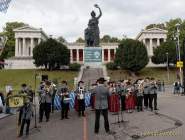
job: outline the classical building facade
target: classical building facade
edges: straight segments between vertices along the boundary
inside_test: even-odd
[[[149,57],[150,59],[153,55],[154,48],[155,48],[161,45],[161,43],[166,42],[167,36],[167,32],[168,31],[157,28],[153,28],[149,29],[143,30],[137,35],[136,40],[138,40],[144,43],[146,47],[148,52]],[[150,60],[151,62],[151,59]]]
[[[34,61],[32,57],[33,55],[33,48],[42,41],[46,40],[48,37],[43,31],[42,29],[37,29],[33,27],[27,26],[19,28],[18,28],[14,30],[16,43],[15,44],[15,57],[5,60],[5,61],[8,65],[5,66],[6,69],[31,69],[36,68],[34,64]],[[167,31],[161,29],[155,28],[151,28],[153,29],[143,30],[141,31],[136,38],[138,40],[144,43],[147,49],[149,57],[150,59],[153,55],[153,49],[158,46],[160,46],[161,43],[166,41],[167,35]],[[88,48],[87,46],[86,48],[84,43],[68,43],[64,45],[66,45],[70,51],[70,63],[74,63],[87,64],[85,57],[85,53]],[[101,59],[101,63],[96,63],[101,65],[110,62],[114,61],[116,50],[118,47],[118,43],[101,43],[100,45]],[[95,51],[95,55],[97,54]]]
[[[41,28],[38,29],[30,26],[26,26],[22,27],[19,28],[15,29],[14,28],[15,36],[15,56],[9,59],[5,60],[5,63],[9,64],[4,67],[7,69],[31,69],[36,68],[34,64],[33,57],[32,59],[33,53],[33,48],[43,40],[43,41],[47,39],[48,38],[47,36]]]

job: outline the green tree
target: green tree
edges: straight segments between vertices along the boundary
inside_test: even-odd
[[[83,38],[79,37],[76,41],[76,43],[84,43],[85,41]]]
[[[109,35],[105,35],[101,38],[101,42],[105,43],[109,43],[111,40],[111,36]]]
[[[115,62],[120,68],[132,71],[132,72],[136,72],[141,70],[142,69],[148,64],[149,60],[146,48],[144,44],[136,40],[130,39],[126,39],[122,41],[121,42],[116,52],[115,61]]]
[[[104,43],[113,43],[121,41],[116,37],[112,37],[109,35],[105,35],[101,38],[101,42]]]
[[[4,59],[14,56],[15,52],[15,35],[13,30],[16,28],[22,27],[23,26],[27,24],[20,22],[7,22],[5,27],[3,28],[3,32],[1,34],[5,35],[7,38],[8,39],[5,47],[3,50],[3,51],[0,57],[2,59]]]
[[[164,23],[160,23],[158,24],[151,24],[145,27],[147,28],[144,29],[149,29],[153,28],[157,27],[155,28],[166,29],[166,27]]]
[[[70,61],[70,52],[66,46],[59,42],[51,38],[44,42],[42,42],[33,49],[33,59],[36,61],[34,62],[37,67],[42,66],[43,66],[47,69],[51,70],[55,69],[59,69],[61,65],[69,65]]]
[[[62,36],[61,36],[57,38],[58,42],[62,43],[66,43],[67,42],[66,39]]]
[[[167,62],[167,52],[168,54],[169,63],[175,64],[177,59],[175,58],[177,58],[176,55],[177,57],[176,52],[176,43],[175,45],[174,41],[169,41],[165,42],[158,47],[154,49],[154,56],[152,58],[152,62],[155,64],[163,64]]]

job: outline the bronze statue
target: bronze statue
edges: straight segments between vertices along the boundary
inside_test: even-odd
[[[92,17],[89,21],[88,26],[89,27],[85,29],[85,36],[86,46],[89,47],[99,47],[100,38],[99,34],[100,34],[98,23],[99,25],[99,20],[102,15],[102,12],[100,8],[96,3],[94,6],[99,9],[99,14],[100,12],[99,16],[96,17],[96,14],[93,10],[91,13],[91,17]]]

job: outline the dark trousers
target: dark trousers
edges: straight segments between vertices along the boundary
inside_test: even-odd
[[[78,100],[78,104],[79,106],[78,110],[79,116],[83,115],[84,117],[85,105],[85,99],[81,99],[83,100]]]
[[[149,94],[149,106],[152,111],[153,111],[153,106],[154,94]]]
[[[52,113],[54,113],[54,97],[52,97],[51,110]]]
[[[63,117],[68,118],[69,104],[70,103],[64,103],[62,100],[61,103],[61,107],[62,105],[61,114],[61,119],[65,118]]]
[[[102,109],[104,110],[98,109],[96,109],[95,112],[95,131],[94,129],[95,133],[98,133],[99,131],[99,124],[101,112],[104,118],[104,125],[106,132],[109,132],[110,131],[109,127],[108,114],[108,109]]]
[[[18,135],[22,136],[23,135],[24,125],[26,124],[27,125],[26,128],[26,135],[30,134],[29,133],[30,120],[23,119],[21,123],[21,125],[20,134]]]
[[[147,109],[149,105],[149,94],[144,94],[144,105]]]
[[[125,99],[126,99],[124,95],[122,95],[121,98],[121,108],[123,112],[125,109]]]
[[[137,109],[138,111],[142,111],[143,109],[143,96],[138,96],[137,99]]]
[[[40,104],[39,113],[39,121],[42,122],[43,118],[43,116],[45,113],[46,121],[49,121],[51,109],[51,103],[42,103]]]
[[[154,110],[157,110],[157,94],[154,94]]]

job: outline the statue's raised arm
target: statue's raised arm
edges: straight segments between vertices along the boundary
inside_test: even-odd
[[[97,19],[98,19],[102,16],[102,12],[100,8],[96,3],[94,6],[99,9],[99,13],[100,13],[98,17],[97,15]]]

